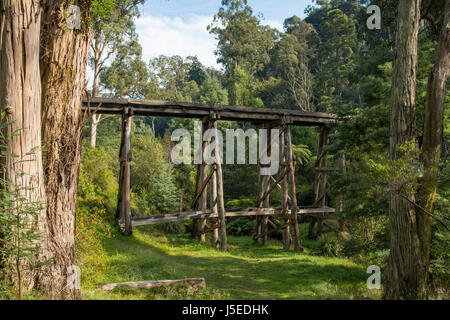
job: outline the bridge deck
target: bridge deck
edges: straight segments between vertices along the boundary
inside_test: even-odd
[[[323,126],[328,123],[337,122],[338,120],[337,116],[325,113],[315,112],[304,112],[297,110],[244,107],[214,105],[148,100],[98,98],[94,98],[89,101],[83,99],[83,111],[91,110],[101,114],[114,114],[119,115],[123,114],[124,107],[133,107],[133,115],[146,116],[177,117],[180,118],[202,118],[213,113],[217,115],[220,120],[243,121],[256,123],[261,122],[281,121],[284,117],[291,120],[293,125],[312,126]]]
[[[167,223],[187,221],[192,219],[207,218],[218,218],[218,214],[214,214],[209,210],[203,212],[199,211],[188,212],[159,215],[143,217],[136,217],[132,219],[132,227],[138,226],[151,225]],[[281,214],[281,208],[251,208],[247,209],[227,210],[226,217],[265,216],[273,216]],[[324,214],[324,217],[328,219],[336,219],[336,216],[330,216],[336,212],[335,208],[325,207],[320,208],[302,207],[298,211],[298,215],[311,215]],[[290,214],[290,209],[287,213]]]

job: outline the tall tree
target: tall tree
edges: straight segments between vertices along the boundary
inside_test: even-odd
[[[398,186],[391,190],[390,199],[389,221],[390,235],[390,251],[388,265],[385,273],[384,294],[385,299],[416,299],[424,296],[426,291],[426,283],[427,273],[426,264],[421,253],[421,242],[419,234],[418,221],[416,209],[410,202],[415,202],[415,196],[403,186]],[[416,125],[415,104],[417,57],[418,36],[420,15],[420,0],[400,1],[398,5],[398,14],[391,94],[390,137],[390,160],[397,160],[403,156],[402,147],[409,142],[415,144],[416,138]]]
[[[263,70],[265,66],[270,60],[269,51],[276,37],[276,31],[267,26],[262,26],[259,18],[254,16],[252,8],[247,4],[247,0],[222,0],[222,6],[219,11],[214,17],[213,23],[207,27],[210,33],[216,36],[218,43],[218,48],[216,52],[218,56],[218,61],[224,65],[229,72],[238,67],[243,68],[249,75],[253,75],[257,72]]]
[[[116,52],[118,47],[124,42],[134,36],[135,30],[133,18],[139,15],[138,5],[142,4],[146,0],[113,0],[108,2],[110,9],[107,15],[97,15],[92,23],[92,41],[90,46],[88,63],[93,70],[93,76],[92,97],[97,97],[99,93],[99,83],[100,73],[105,69],[108,59]],[[96,139],[97,127],[101,119],[101,115],[94,114],[91,118],[90,123],[90,146],[95,148],[96,144]]]
[[[100,76],[100,81],[102,86],[109,91],[112,96],[116,98],[126,98],[141,99],[145,97],[148,85],[149,75],[148,69],[146,64],[142,59],[142,48],[139,43],[137,33],[134,33],[132,38],[128,41],[116,47],[117,52],[110,66],[105,69]]]
[[[356,36],[355,23],[339,9],[334,9],[329,11],[320,25],[321,44],[318,49],[317,60],[320,70],[317,76],[317,85],[318,91],[317,95],[320,97],[327,96],[341,96],[343,92],[349,85],[349,77],[355,66],[355,59],[354,52]]]
[[[39,64],[39,45],[41,10],[39,0],[5,0],[0,10],[0,112],[5,113],[7,121],[11,123],[7,128],[6,136],[11,137],[6,142],[6,155],[2,154],[1,159],[4,178],[10,181],[15,185],[30,189],[22,195],[29,202],[45,201],[44,178],[41,153],[40,149],[35,150],[34,155],[27,154],[37,147],[40,148],[42,144],[41,139],[41,84]],[[36,270],[25,275],[25,280],[30,287],[35,286]],[[38,217],[39,230],[45,231],[46,217],[44,209]],[[15,135],[16,131],[20,131],[20,135]],[[27,174],[20,176],[20,171]],[[0,188],[6,188],[2,184]]]
[[[275,47],[273,59],[277,74],[283,81],[283,87],[286,87],[289,99],[285,103],[288,105],[295,105],[303,111],[314,111],[312,99],[312,77],[309,66],[311,57],[314,55],[314,48],[309,44],[308,39],[312,35],[317,33],[311,25],[294,16],[294,17],[285,20],[285,29],[287,33],[282,35],[280,40]]]
[[[215,104],[228,105],[228,94],[226,89],[223,89],[218,79],[209,75],[206,75],[206,78],[200,88],[199,94],[200,98],[199,99],[201,103],[211,104]]]
[[[78,296],[78,291],[67,286],[68,267],[75,264],[75,217],[80,159],[81,137],[82,125],[81,100],[84,92],[87,61],[90,38],[90,27],[91,1],[75,0],[71,4],[78,6],[81,12],[81,29],[68,29],[66,18],[67,1],[61,1],[41,0],[43,11],[41,24],[40,55],[40,61],[42,88],[42,126],[43,144],[45,148],[43,159],[45,178],[45,189],[47,197],[47,207],[45,227],[46,238],[43,244],[43,255],[46,259],[50,259],[54,262],[45,266],[37,276],[37,280],[40,288],[54,298],[73,298]]]
[[[428,82],[427,96],[424,113],[424,121],[423,140],[421,158],[423,164],[424,170],[423,176],[420,180],[420,186],[417,195],[417,201],[420,206],[433,214],[436,199],[439,165],[442,152],[444,121],[444,108],[446,95],[447,83],[450,68],[449,61],[450,39],[450,0],[445,0],[444,16],[437,49],[435,63]],[[428,268],[430,257],[432,230],[432,218],[423,212],[418,212],[417,219],[419,237],[421,244],[421,259],[424,264],[424,268]]]

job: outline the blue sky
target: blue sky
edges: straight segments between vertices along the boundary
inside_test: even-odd
[[[201,62],[208,66],[218,67],[214,53],[216,46],[216,40],[207,32],[206,27],[212,20],[213,15],[218,12],[222,0],[148,0],[142,9],[142,15],[136,22],[145,61],[162,54],[167,55],[179,55],[185,57],[191,55],[197,55]],[[281,30],[284,19],[294,15],[304,18],[304,9],[313,2],[309,0],[249,0],[249,5],[253,8],[255,13],[262,13],[265,19],[264,23]]]
[[[212,15],[216,13],[221,4],[221,0],[211,0],[207,1],[201,0],[148,0],[144,7],[145,13],[149,14],[169,16],[174,17],[187,14],[208,15]],[[249,5],[253,8],[255,12],[262,12],[267,19],[282,21],[287,17],[295,14],[301,17],[304,17],[304,10],[309,3],[310,5],[312,1],[308,0],[282,0],[278,1],[274,0],[249,0]]]

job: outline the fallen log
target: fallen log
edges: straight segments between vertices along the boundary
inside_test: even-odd
[[[135,282],[129,282],[106,284],[101,286],[102,291],[111,291],[119,287],[127,287],[141,289],[148,289],[157,287],[170,286],[178,286],[178,285],[182,286],[201,287],[206,288],[206,283],[204,278],[196,278],[192,279],[172,280],[155,280]]]

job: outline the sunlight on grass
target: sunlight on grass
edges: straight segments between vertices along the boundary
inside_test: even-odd
[[[371,292],[366,289],[366,280],[368,276],[365,272],[366,267],[354,263],[346,259],[315,256],[307,250],[303,253],[299,253],[283,251],[279,241],[272,240],[264,247],[254,244],[250,238],[229,237],[230,252],[222,252],[210,247],[209,243],[203,244],[197,243],[186,235],[165,235],[144,229],[136,230],[132,237],[127,238],[117,235],[105,242],[107,270],[102,275],[101,283],[152,280],[163,280],[205,277],[208,289],[176,288],[161,288],[149,290],[116,289],[109,293],[102,292],[99,288],[100,283],[83,283],[83,294],[85,299],[328,299],[379,298],[379,292]]]

